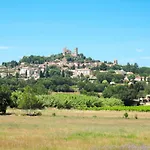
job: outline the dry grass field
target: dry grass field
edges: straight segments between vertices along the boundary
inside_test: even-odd
[[[146,113],[132,112],[129,113],[129,119],[123,118],[124,112],[106,111],[87,111],[67,110],[47,109],[42,111],[42,116],[31,117],[27,116],[22,116],[23,111],[9,109],[8,111],[16,114],[4,116],[0,116],[0,150],[121,150],[150,150],[150,113]],[[135,119],[135,115],[136,113],[139,119]]]

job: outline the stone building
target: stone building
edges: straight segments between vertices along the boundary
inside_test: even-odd
[[[63,54],[64,56],[68,54],[74,57],[77,57],[78,55],[78,48],[75,48],[74,51],[75,52],[73,52],[65,47],[63,50]]]

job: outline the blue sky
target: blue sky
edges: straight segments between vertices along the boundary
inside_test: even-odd
[[[84,53],[87,57],[91,57],[103,61],[105,60],[112,61],[117,58],[120,64],[125,64],[128,62],[133,63],[137,62],[141,66],[150,66],[150,1],[148,0],[5,0],[0,2],[0,63],[4,61],[18,60],[25,55],[43,55],[47,56],[53,54],[61,53],[64,46],[70,49],[78,47],[80,53]]]

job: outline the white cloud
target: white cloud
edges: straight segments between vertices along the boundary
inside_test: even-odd
[[[150,56],[146,56],[144,57],[139,58],[145,60],[150,60]]]
[[[0,46],[0,50],[6,50],[10,48],[7,46]]]
[[[137,49],[136,51],[139,53],[143,52],[145,50],[141,49]]]

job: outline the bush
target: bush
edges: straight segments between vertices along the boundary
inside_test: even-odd
[[[124,113],[123,117],[124,115],[124,119],[125,117],[127,120],[128,116],[128,113],[126,113],[128,112]]]
[[[52,116],[55,117],[56,115],[56,113],[52,113]]]

